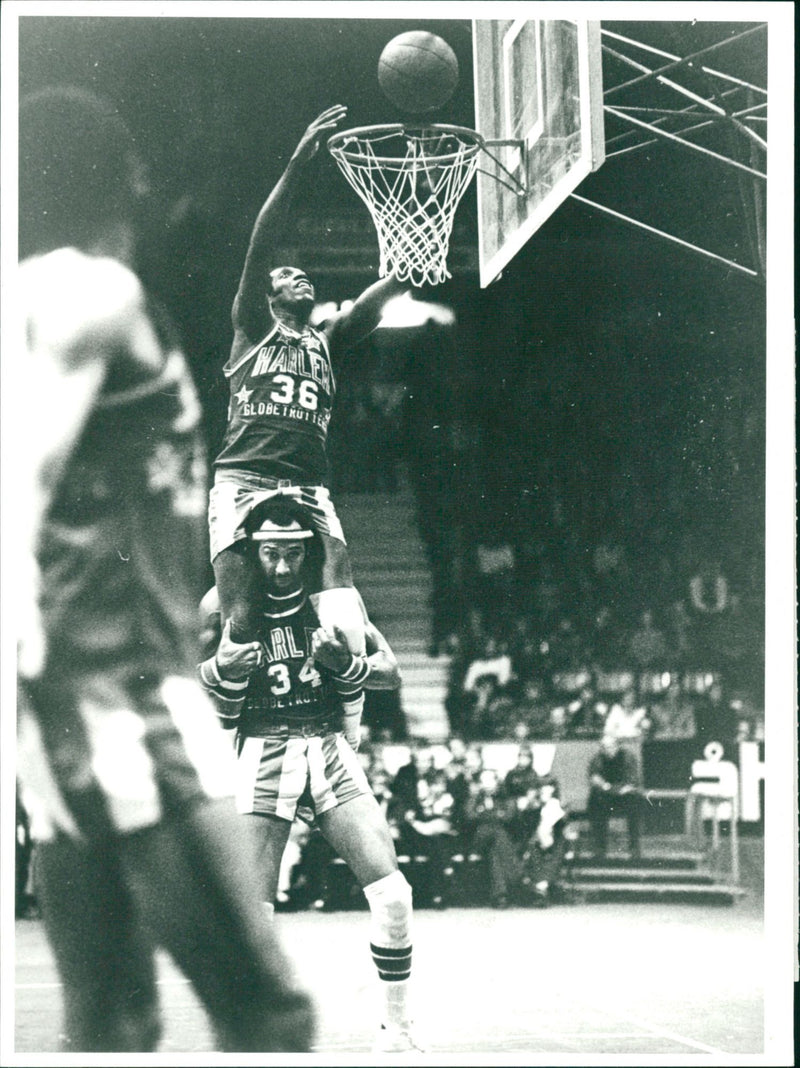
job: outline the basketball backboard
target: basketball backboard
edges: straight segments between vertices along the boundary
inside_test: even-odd
[[[477,187],[479,230],[480,286],[488,286],[550,215],[592,170],[596,170],[604,160],[604,138],[600,25],[595,21],[511,19],[473,21],[476,128],[490,146],[480,160]]]

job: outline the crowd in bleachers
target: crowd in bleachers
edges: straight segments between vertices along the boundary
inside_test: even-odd
[[[534,769],[531,747],[520,745],[515,765],[505,770],[484,759],[483,747],[453,738],[445,745],[397,747],[366,743],[359,753],[375,795],[386,814],[400,863],[415,890],[415,898],[422,907],[442,908],[475,900],[502,908],[514,901],[545,907],[563,891],[564,872],[575,840],[568,811],[561,805],[558,782],[550,775],[541,775]],[[278,899],[282,908],[337,908],[361,902],[356,885],[340,865],[338,886],[336,856],[320,834],[296,822],[283,864]]]
[[[604,542],[581,552],[575,546],[568,564],[535,544],[527,556],[508,540],[495,545],[478,542],[471,552],[472,567],[466,583],[464,614],[453,616],[453,631],[433,649],[452,654],[448,708],[452,729],[469,738],[541,738],[596,737],[608,731],[627,738],[683,738],[716,734],[721,741],[763,736],[761,609],[728,578],[717,559],[703,562],[680,581],[667,560],[661,561],[659,589],[641,581],[621,544]]]

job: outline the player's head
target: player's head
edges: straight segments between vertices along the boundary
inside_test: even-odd
[[[517,761],[518,766],[525,768],[531,767],[533,763],[533,755],[531,747],[526,745],[521,745],[518,750]]]
[[[269,272],[267,296],[274,316],[283,313],[308,318],[313,310],[315,298],[315,290],[307,274],[300,268],[289,266],[279,266]]]
[[[111,231],[133,227],[137,202],[146,190],[145,172],[131,133],[113,105],[84,90],[56,86],[35,92],[21,101],[19,119],[19,258],[69,245],[91,252]]]
[[[306,562],[309,555],[309,547],[316,539],[307,513],[303,506],[287,499],[273,498],[255,506],[248,515],[243,525],[266,580],[268,592],[279,595],[294,592],[302,586]]]

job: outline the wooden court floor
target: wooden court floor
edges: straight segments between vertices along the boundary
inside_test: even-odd
[[[718,1064],[733,1056],[762,1054],[764,1048],[762,983],[765,965],[761,902],[754,894],[731,905],[654,903],[570,903],[543,909],[450,909],[442,911],[419,910],[415,917],[414,961],[415,1015],[428,1044],[430,1063],[589,1063],[594,1058],[629,1058],[638,1065],[649,1055]],[[318,1063],[376,1063],[369,1055],[374,1029],[376,982],[368,949],[368,913],[359,911],[279,914],[276,921],[300,975],[316,997],[319,1012]],[[39,920],[16,921],[15,1054],[46,1053],[58,1050],[59,987]],[[196,1054],[214,1050],[214,1041],[202,1010],[181,974],[166,956],[159,962],[166,1033],[159,1053],[171,1056],[169,1063],[210,1064]],[[265,1063],[265,1058],[238,1057],[217,1063]],[[34,1058],[30,1063],[53,1064],[52,1060]]]

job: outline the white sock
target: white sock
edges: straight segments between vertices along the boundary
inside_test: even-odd
[[[411,941],[412,893],[410,885],[400,871],[395,872],[363,888],[371,913],[370,944],[373,959],[378,971],[385,1024],[405,1028],[410,1026],[408,1000],[412,950]]]

